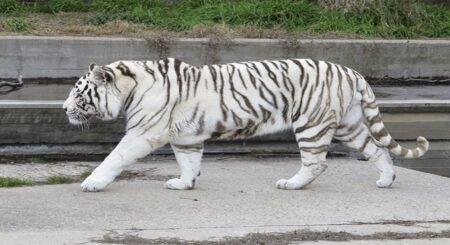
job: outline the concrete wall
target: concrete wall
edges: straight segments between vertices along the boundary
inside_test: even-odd
[[[124,133],[125,126],[125,122],[124,118],[114,121],[107,122],[95,120],[89,124],[89,128],[83,130],[78,127],[70,125],[63,110],[61,109],[62,101],[44,102],[31,101],[22,103],[14,102],[4,102],[0,103],[0,144],[70,144],[75,143],[92,144],[113,143],[118,142]],[[450,122],[449,105],[447,100],[446,104],[430,106],[427,103],[411,105],[408,107],[415,107],[414,113],[406,111],[399,110],[395,103],[390,103],[380,102],[380,108],[383,113],[383,120],[391,133],[397,140],[415,140],[419,134],[424,134],[428,139],[435,140],[446,140],[450,139]],[[289,132],[279,133],[273,135],[252,139],[255,141],[294,141],[293,133]]]
[[[288,57],[322,59],[346,65],[359,71],[366,77],[380,77],[389,76],[395,78],[408,77],[450,77],[450,40],[305,40],[289,41],[265,39],[235,39],[231,41],[224,41],[220,44],[211,42],[207,39],[181,39],[168,43],[128,38],[57,37],[40,37],[18,36],[10,37],[0,37],[0,78],[13,78],[22,73],[25,78],[51,77],[49,78],[78,77],[85,73],[90,63],[107,64],[121,59],[153,60],[168,57],[176,57],[195,65],[252,60],[290,58]]]
[[[77,77],[85,73],[89,63],[105,64],[121,59],[153,60],[169,56],[180,58],[194,65],[249,60],[274,59],[292,57],[325,59],[352,67],[369,77],[450,77],[450,40],[426,40],[422,41],[390,40],[303,40],[293,41],[236,39],[222,44],[212,43],[205,39],[181,39],[169,44],[151,42],[141,39],[117,38],[31,37],[0,37],[0,78],[13,78],[22,73],[25,78],[38,78],[43,77],[60,78]],[[0,145],[29,144],[112,144],[116,142],[123,136],[124,120],[112,122],[93,122],[88,130],[83,131],[69,124],[61,108],[62,101],[67,95],[72,85],[64,84],[54,84],[47,86],[27,83],[22,89],[0,97]],[[396,87],[388,87],[383,90],[375,87],[378,98],[388,96],[391,101],[387,103],[380,102],[384,120],[394,137],[400,140],[414,140],[420,132],[426,132],[427,138],[435,140],[450,140],[450,103],[446,86],[435,86],[434,89],[413,92],[408,90],[394,97]],[[271,136],[263,137],[263,141],[292,139],[292,133],[283,133]],[[413,99],[421,99],[421,103],[410,102]]]

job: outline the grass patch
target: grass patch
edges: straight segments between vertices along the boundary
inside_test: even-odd
[[[50,185],[59,184],[70,184],[76,182],[74,179],[66,176],[52,176],[47,178],[47,184],[52,184]]]
[[[32,156],[34,157],[30,157],[29,161],[31,161],[33,163],[44,163],[46,162],[45,159],[42,158],[37,156]]]
[[[44,185],[50,185],[65,184],[69,184],[77,182],[79,180],[70,177],[64,176],[50,176],[44,181],[35,181],[27,179],[23,179],[10,177],[0,177],[0,187],[18,187],[25,186]]]
[[[25,6],[14,0],[2,0],[0,4],[0,13],[11,15],[24,15],[30,18],[40,13],[51,13],[56,18],[59,13],[72,12],[76,13],[87,12],[89,16],[80,15],[78,26],[80,34],[91,34],[105,35],[105,29],[110,28],[111,23],[123,22],[136,25],[145,30],[161,30],[179,33],[193,33],[199,26],[206,27],[221,26],[234,32],[246,34],[239,31],[245,28],[268,34],[264,37],[281,36],[265,31],[277,29],[284,33],[282,37],[295,36],[299,33],[327,34],[331,33],[340,35],[344,34],[380,38],[444,38],[450,36],[450,9],[444,6],[427,4],[419,0],[384,0],[362,1],[343,1],[340,6],[337,1],[323,0],[319,1],[301,0],[281,0],[277,1],[267,0],[188,0],[184,1],[142,0],[97,0],[93,1],[71,0],[51,0],[47,3]],[[129,35],[134,33],[115,31],[113,35]],[[47,31],[45,27],[41,28],[35,27],[40,31]],[[346,3],[359,3],[349,5]]]
[[[18,1],[14,0],[3,0],[1,1],[0,2],[0,13],[3,14],[7,14],[19,12],[25,10],[24,6],[21,5]]]
[[[85,180],[90,174],[91,176],[92,170],[88,170],[84,171],[80,176],[80,179],[83,180]]]
[[[40,10],[42,12],[49,12],[53,13],[66,12],[85,12],[89,10],[90,6],[91,5],[80,0],[50,0],[47,5],[41,5]]]
[[[0,187],[16,187],[27,186],[31,186],[35,184],[30,180],[16,178],[6,177],[0,177]]]
[[[9,18],[5,18],[1,23],[2,27],[7,31],[16,32],[22,32],[29,31],[32,27],[32,26],[26,18],[20,17],[7,17]]]
[[[341,231],[340,232],[324,231],[297,230],[296,231],[281,233],[251,233],[241,237],[227,237],[217,241],[198,241],[182,240],[174,238],[170,239],[148,239],[135,235],[131,235],[127,234],[123,235],[119,235],[111,233],[104,235],[103,239],[91,241],[103,244],[134,244],[171,245],[193,244],[204,245],[224,245],[231,244],[235,245],[260,244],[288,244],[312,241],[316,242],[321,241],[341,242],[348,241],[354,241],[358,244],[356,241],[377,241],[382,240],[389,241],[409,239],[425,239],[450,238],[450,231],[432,232],[376,232],[372,234],[362,235]]]
[[[44,185],[54,185],[65,184],[80,183],[86,179],[90,175],[91,175],[93,170],[89,169],[76,176],[58,175],[50,176],[45,179],[25,179],[6,177],[0,177],[0,187],[10,187],[29,186],[33,185],[37,186]],[[145,175],[149,173],[153,173],[154,169],[149,169],[145,171],[133,171],[125,170],[115,179],[120,180],[133,180],[137,179],[154,180],[167,180],[171,178],[177,177],[178,176],[166,175],[168,176],[154,175]]]
[[[135,173],[127,170],[123,170],[120,175],[116,177],[117,180],[132,179],[136,177],[140,177],[145,176],[145,173]],[[86,170],[80,175],[79,179],[82,181],[86,179],[89,175],[91,175],[93,170]]]

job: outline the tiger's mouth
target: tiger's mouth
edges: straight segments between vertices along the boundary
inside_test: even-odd
[[[88,123],[92,116],[90,115],[88,115],[81,113],[70,112],[66,113],[68,119],[70,123],[70,124],[75,125],[83,125],[88,124]]]

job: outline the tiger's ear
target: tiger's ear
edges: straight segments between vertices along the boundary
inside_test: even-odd
[[[111,70],[106,67],[102,66],[98,66],[94,65],[92,72],[92,76],[95,82],[100,84],[105,83],[109,83],[114,82],[114,79],[115,77]]]
[[[92,72],[97,65],[95,63],[91,63],[89,66],[89,72]]]
[[[110,83],[114,82],[115,77],[113,73],[107,70],[106,69],[104,75],[105,81],[108,83]]]

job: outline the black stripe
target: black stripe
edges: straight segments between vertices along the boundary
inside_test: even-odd
[[[152,89],[155,83],[153,83],[151,87],[150,87],[145,91],[144,92],[141,96],[137,103],[135,103],[134,107],[132,109],[128,110],[125,110],[130,113],[134,111],[141,103],[147,92]]]
[[[219,73],[221,81],[220,94],[220,100],[222,113],[223,117],[223,121],[226,122],[227,120],[227,116],[228,108],[224,100],[224,86],[225,82],[223,77],[223,73],[219,66]]]
[[[98,99],[96,100],[100,101],[100,97],[98,91],[98,87],[96,86],[93,88],[95,93],[94,96]]]
[[[214,91],[217,92],[218,92],[217,89],[217,73],[214,66],[208,66],[210,73],[211,74],[214,86]]]
[[[132,118],[138,113],[144,109],[142,108],[141,108],[132,114],[127,118],[127,122],[131,121]]]
[[[328,151],[329,145],[327,144],[324,145],[308,147],[300,147],[301,152],[302,151],[309,152],[311,154],[320,154]]]
[[[235,114],[233,110],[231,110],[233,120],[236,126],[242,126],[243,124],[243,120]]]
[[[245,111],[245,112],[250,114],[251,112],[243,107],[239,100],[238,99],[236,95],[236,94],[240,96],[242,97],[240,98],[245,98],[244,95],[243,95],[236,90],[235,91],[234,84],[232,83],[230,83],[230,89],[232,93],[231,92],[232,96],[232,97],[237,103],[241,109],[241,110]]]
[[[139,121],[132,126],[131,127],[127,127],[127,131],[131,130],[136,127],[139,126],[146,116],[147,115],[143,115]]]
[[[328,131],[335,128],[333,124],[329,124],[331,125],[328,125],[321,130],[315,135],[311,137],[308,137],[300,138],[296,141],[301,142],[316,142],[322,138]]]
[[[247,89],[247,87],[241,73],[240,69],[238,69],[238,74],[241,82],[245,89]]]
[[[284,121],[287,122],[288,120],[289,104],[288,100],[282,92],[281,94],[284,105],[284,107],[282,113]]]
[[[161,112],[159,118],[152,124],[147,127],[141,134],[142,135],[143,135],[148,132],[151,128],[158,124],[159,124],[159,123],[168,110],[167,106],[166,109],[165,107],[162,113]],[[147,123],[151,120],[149,120],[145,123]],[[157,115],[155,113],[155,115],[153,117]]]
[[[308,94],[306,103],[304,107],[304,110],[302,110],[302,114],[304,114],[307,110],[309,106],[312,96],[313,98],[313,93],[315,89],[315,87],[313,83],[311,83],[310,90],[309,89],[309,94]],[[307,77],[308,78],[309,78],[308,74]]]
[[[249,74],[250,80],[256,90],[257,87],[256,84],[256,78],[251,74],[250,70],[247,70],[248,74]]]
[[[261,83],[262,87],[264,87],[266,90],[271,96],[273,100],[273,104],[272,105],[276,108],[278,108],[278,104],[277,102],[276,95],[263,83]]]
[[[89,103],[86,104],[93,106],[94,108],[95,106],[94,102],[93,104],[92,90],[93,89],[89,89],[87,93],[87,94],[89,98]]]
[[[251,65],[254,69],[254,71],[255,69],[257,73],[260,77],[261,75],[261,74],[258,68],[257,67],[255,62],[253,62],[249,64],[251,64]]]
[[[359,152],[363,152],[367,146],[371,139],[371,138],[370,134],[365,140],[365,141],[361,147],[359,148],[358,149]]]
[[[305,61],[307,64],[308,65],[312,68],[315,69],[314,65],[311,63],[309,62],[313,60],[305,60]]]
[[[202,75],[201,70],[196,69],[195,71],[194,69],[194,77],[196,77],[195,81],[194,92],[194,96],[196,96],[199,83],[201,76]],[[197,75],[196,70],[197,72],[198,70],[198,78]]]
[[[170,83],[167,83],[166,100],[163,106],[150,118],[146,121],[146,125],[147,124],[154,118],[159,114],[164,111],[167,106],[170,100]]]
[[[134,88],[131,93],[130,91],[130,93],[126,99],[125,104],[125,111],[128,111],[129,106],[130,106],[134,99],[135,92]]]
[[[135,79],[135,74],[133,74],[130,70],[128,66],[127,66],[122,62],[120,62],[118,66],[116,68],[121,71],[121,73],[125,76],[131,77],[131,78]]]
[[[180,67],[181,61],[177,59],[174,59],[174,69],[176,76],[176,80],[177,82],[179,95],[178,100],[181,101],[182,97],[183,84],[182,84],[180,71]]]
[[[276,84],[279,89],[280,87],[280,86],[277,80],[276,76],[274,72],[270,70],[269,66],[264,62],[261,62],[262,66],[263,65],[267,72],[270,79]]]
[[[288,72],[288,63],[286,61],[282,60],[281,61],[277,61],[281,64],[281,66],[284,72]]]
[[[262,112],[263,120],[264,123],[268,121],[271,118],[272,114],[272,113],[261,105],[259,105],[260,108]]]
[[[112,113],[109,108],[108,93],[105,93],[105,107],[107,112],[109,116],[112,116]]]
[[[278,69],[280,69],[280,65],[278,65],[282,62],[280,61],[274,61],[272,60],[267,62],[271,63],[274,67],[275,65],[276,69],[280,70]]]
[[[198,135],[202,134],[204,129],[204,122],[205,112],[203,112],[199,119],[199,123],[198,124],[199,126],[196,133]]]
[[[188,68],[184,68],[184,75],[185,79],[187,82],[187,88],[185,100],[187,101],[189,99],[191,87],[191,80],[190,69]],[[189,69],[189,73],[188,71]]]
[[[264,94],[263,89],[262,91],[262,87],[260,87],[258,91],[259,91],[259,94],[261,98],[269,104],[273,106],[274,106],[273,102],[272,102],[269,100],[267,98]]]

